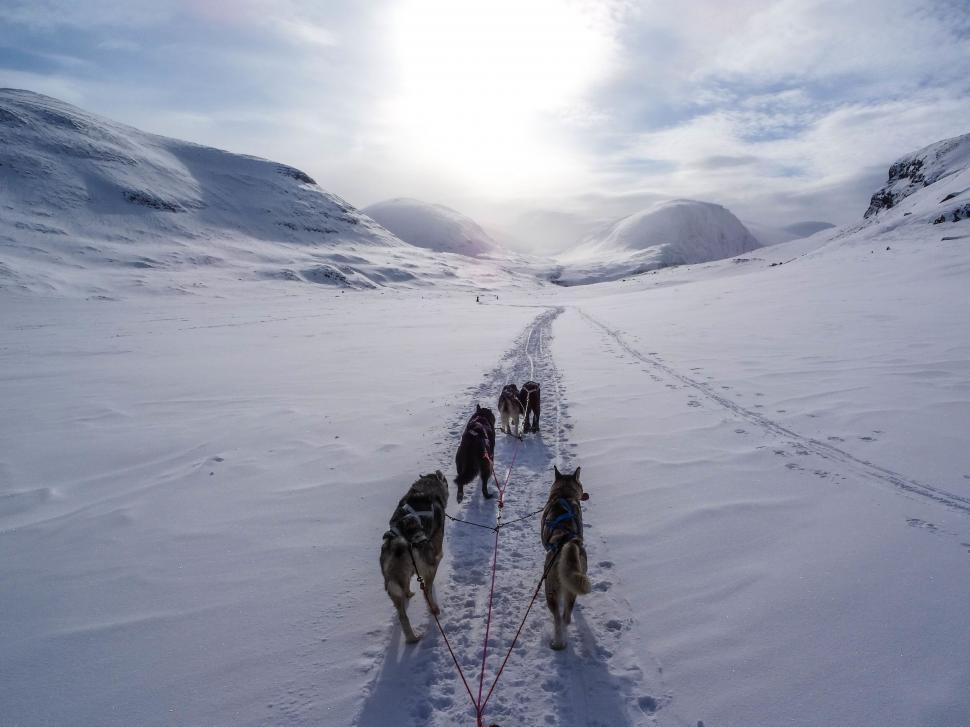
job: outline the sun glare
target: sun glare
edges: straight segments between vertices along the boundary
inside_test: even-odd
[[[391,43],[398,85],[389,101],[388,116],[402,152],[478,186],[509,191],[509,186],[522,188],[553,182],[572,171],[577,163],[556,135],[557,123],[573,113],[584,91],[605,72],[610,57],[609,35],[580,4],[552,0],[465,2],[453,0],[404,0],[391,17]]]

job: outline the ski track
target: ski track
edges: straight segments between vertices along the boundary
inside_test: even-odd
[[[629,355],[657,371],[694,389],[717,404],[760,428],[768,434],[782,439],[801,454],[811,453],[825,460],[836,463],[855,474],[870,480],[889,485],[904,494],[932,501],[943,505],[964,515],[970,515],[970,499],[950,492],[937,486],[918,481],[888,468],[860,458],[830,444],[800,434],[750,409],[746,408],[716,392],[713,384],[704,383],[684,374],[653,356],[641,353],[625,341],[621,331],[609,327],[581,309],[576,307],[577,312],[589,323],[607,336]]]
[[[629,634],[633,620],[629,603],[619,595],[605,543],[596,536],[595,505],[583,507],[593,593],[579,599],[568,634],[569,644],[563,653],[550,650],[551,620],[541,591],[484,714],[484,724],[511,727],[542,725],[593,727],[655,724],[654,711],[671,700],[669,695],[653,696],[644,692],[644,678]],[[545,417],[540,419],[540,433],[527,435],[521,442],[505,497],[504,521],[509,521],[543,506],[551,483],[553,464],[569,468],[576,453],[566,438],[571,425],[561,377],[543,339],[552,335],[551,327],[563,308],[545,309],[518,337],[496,367],[486,374],[481,384],[469,390],[470,396],[429,455],[428,471],[438,467],[454,477],[453,456],[463,428],[476,402],[494,407],[503,382],[535,379],[541,383]],[[388,598],[384,646],[364,653],[373,674],[355,723],[358,727],[475,725],[475,709],[415,582],[408,615],[423,638],[416,646],[406,646]],[[442,610],[440,619],[474,695],[478,693],[495,532],[450,521],[446,523],[445,552],[435,587]],[[537,516],[501,529],[492,620],[483,692],[487,694],[541,575],[544,561]],[[453,484],[449,514],[491,526],[496,522],[497,499],[483,500],[477,480],[467,486],[465,503],[455,504]],[[498,430],[495,455],[496,476],[504,482],[517,440]],[[373,578],[380,578],[376,563]]]

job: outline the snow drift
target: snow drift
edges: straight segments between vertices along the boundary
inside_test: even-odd
[[[712,261],[748,252],[761,246],[742,223],[727,209],[716,204],[691,200],[674,200],[660,203],[618,221],[601,233],[590,236],[576,248],[560,256],[559,261],[563,267],[555,276],[555,282],[573,284],[611,280],[663,267]]]
[[[440,252],[449,252],[473,257],[495,252],[499,246],[475,221],[455,210],[440,204],[434,204],[411,198],[394,198],[365,207],[362,211],[404,241],[416,246]]]

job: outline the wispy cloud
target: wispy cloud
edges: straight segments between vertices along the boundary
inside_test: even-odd
[[[627,212],[667,195],[723,202],[741,215],[771,223],[806,219],[855,220],[888,164],[901,153],[970,128],[970,19],[965,0],[842,0],[630,1],[382,0],[375,2],[288,0],[91,0],[11,0],[0,5],[0,82],[47,92],[146,129],[293,163],[360,205],[394,194],[423,197],[504,222],[513,222],[531,207],[546,209],[548,219],[595,218]]]

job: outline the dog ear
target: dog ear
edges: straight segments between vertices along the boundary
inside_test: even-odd
[[[554,475],[556,480],[560,479],[561,475],[558,469],[558,466],[554,466]]]
[[[482,411],[480,404],[476,403],[476,414],[481,413],[481,409]]]
[[[577,467],[574,472],[572,476],[572,478],[578,481],[580,480],[580,473],[581,467]]]

